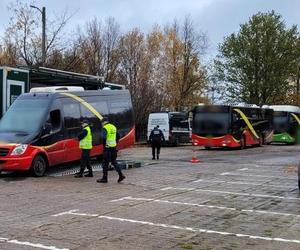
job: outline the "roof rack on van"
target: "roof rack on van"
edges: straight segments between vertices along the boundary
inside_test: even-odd
[[[111,90],[122,90],[127,88],[124,85],[120,84],[105,82],[104,76],[91,75],[61,70],[43,67],[25,66],[19,66],[17,67],[28,72],[29,72],[30,87],[36,87],[59,86],[80,86],[87,90],[100,90],[108,86]]]
[[[259,106],[255,104],[240,103],[239,103],[236,105],[234,106],[243,107],[248,107],[259,108]]]
[[[30,93],[43,92],[65,92],[74,91],[72,92],[84,91],[84,89],[83,87],[75,86],[55,86],[53,87],[38,87],[32,88],[30,89]]]

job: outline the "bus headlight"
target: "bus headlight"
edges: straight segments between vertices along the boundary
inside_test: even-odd
[[[12,152],[11,155],[22,155],[26,150],[28,146],[29,145],[23,144],[19,144],[21,145],[16,146]]]

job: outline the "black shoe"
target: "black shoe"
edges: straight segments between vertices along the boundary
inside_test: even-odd
[[[107,179],[103,178],[99,179],[96,181],[99,183],[107,183],[108,182]]]
[[[153,160],[155,160],[154,156],[152,159]]]
[[[88,173],[83,176],[87,177],[93,177],[93,173]]]
[[[159,156],[157,156],[157,160],[159,160]]]
[[[73,176],[76,178],[82,178],[83,176],[84,175],[80,172],[77,173]]]
[[[118,183],[122,182],[126,177],[124,175],[120,175],[122,176],[119,176]]]

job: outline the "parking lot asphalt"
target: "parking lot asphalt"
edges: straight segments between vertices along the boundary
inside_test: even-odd
[[[300,198],[298,189],[297,168],[300,158],[300,146],[269,145],[269,146],[248,148],[244,150],[206,150],[190,146],[170,147],[163,147],[160,160],[151,160],[151,149],[142,145],[120,152],[119,159],[141,162],[143,167],[124,170],[126,177],[123,183],[118,184],[116,172],[109,172],[109,183],[105,184],[96,183],[96,179],[100,177],[101,172],[95,172],[96,177],[76,179],[71,175],[59,175],[59,171],[65,171],[63,167],[52,170],[44,178],[36,178],[25,175],[0,175],[0,249],[48,249],[52,250],[69,249],[213,249],[300,249]],[[193,155],[200,159],[200,163],[189,163]]]

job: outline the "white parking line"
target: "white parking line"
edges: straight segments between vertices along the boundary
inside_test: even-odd
[[[210,180],[199,179],[192,182],[197,183],[201,182],[208,183],[222,183],[226,184],[243,185],[261,186],[271,187],[282,188],[295,188],[295,185],[293,186],[280,185],[276,185],[261,183],[250,182],[236,181],[228,181]]]
[[[258,169],[244,168],[240,168],[242,169],[237,169],[237,171],[247,171],[260,172],[275,173],[286,173],[288,172],[284,169],[279,170],[263,169]]]
[[[118,199],[110,201],[113,202],[117,202],[126,200],[139,201],[145,201],[170,204],[180,205],[193,206],[203,208],[208,208],[224,210],[228,210],[242,212],[254,213],[263,214],[276,215],[287,216],[300,217],[300,215],[296,214],[277,212],[275,212],[263,210],[257,210],[243,209],[239,209],[231,207],[217,206],[211,205],[207,205],[195,203],[172,201],[156,199],[146,198],[136,198],[128,196],[129,197],[125,197]]]
[[[300,200],[300,198],[294,197],[277,196],[269,195],[257,194],[247,193],[231,192],[227,191],[211,190],[207,189],[189,188],[183,188],[171,187],[168,187],[160,189],[161,191],[172,190],[191,191],[199,192],[216,193],[233,195],[248,196],[252,197],[265,198],[283,199],[292,200]]]
[[[90,214],[82,213],[78,213],[79,210],[77,209],[73,210],[71,210],[56,214],[55,214],[51,216],[56,217],[64,215],[74,214],[82,216],[94,217],[98,217],[100,215],[96,214]]]
[[[215,234],[225,236],[229,236],[240,237],[245,238],[262,240],[279,242],[292,243],[300,244],[300,240],[289,239],[279,238],[265,237],[252,235],[236,233],[232,233],[223,231],[217,231],[206,229],[179,226],[175,225],[156,223],[151,222],[147,221],[136,220],[123,218],[118,217],[104,216],[99,215],[98,218],[101,219],[105,219],[123,222],[125,222],[144,225],[157,227],[174,229],[192,232],[200,233]],[[61,216],[69,214],[76,216],[82,216],[82,213],[70,212],[68,210],[68,213],[65,213]],[[94,215],[93,214],[89,215],[94,217]],[[89,214],[85,214],[86,217]]]
[[[54,246],[48,246],[38,243],[33,243],[25,241],[21,241],[13,239],[12,240],[7,238],[1,238],[0,236],[0,243],[7,243],[19,245],[28,246],[36,248],[51,250],[70,250],[67,248],[58,248]]]
[[[193,206],[207,208],[211,208],[220,209],[236,211],[238,209],[232,208],[230,208],[221,206],[205,205],[194,203],[179,202],[175,201],[161,200],[157,199],[141,198],[135,198],[128,196],[130,197],[125,197],[118,199],[110,201],[113,202],[117,202],[125,200],[143,201],[156,202],[161,203],[176,204],[180,205]]]
[[[296,181],[299,179],[295,178],[287,177],[281,176],[283,177],[279,176],[265,175],[258,175],[248,174],[244,174],[229,172],[225,172],[220,174],[222,176],[230,175],[233,176],[240,176],[253,177],[270,178],[281,179],[288,180],[292,180]]]

